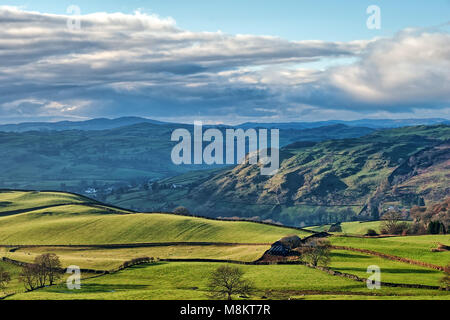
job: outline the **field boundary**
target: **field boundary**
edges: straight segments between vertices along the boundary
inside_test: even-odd
[[[114,244],[93,244],[57,245],[4,245],[0,245],[0,248],[9,248],[19,250],[17,249],[36,248],[89,248],[108,249],[112,249],[148,247],[155,247],[178,246],[270,246],[272,243],[240,243],[218,242],[162,242],[158,243],[157,242],[153,243],[136,243]]]
[[[5,217],[19,214],[31,212],[41,210],[55,208],[65,206],[77,205],[93,207],[94,206],[90,203],[63,203],[59,204],[51,205],[46,206],[32,207],[25,209],[21,209],[8,211],[4,211],[0,212],[0,217]]]
[[[446,271],[446,267],[441,266],[429,263],[411,259],[383,253],[375,251],[344,246],[338,246],[332,245],[332,249],[358,252],[380,257],[385,259],[416,265],[433,269],[440,271]]]
[[[1,257],[1,261],[12,264],[18,266],[23,267],[28,266],[33,264],[29,263],[12,259],[5,257]],[[97,274],[98,275],[102,275],[111,273],[111,271],[109,270],[94,269],[80,268],[80,272]],[[57,269],[54,269],[61,273],[65,273],[66,268],[61,268]]]
[[[336,271],[328,267],[317,266],[313,266],[309,264],[304,264],[307,266],[315,269],[320,270],[334,276],[344,277],[355,281],[362,282],[366,282],[369,280],[366,278],[361,278],[355,275],[347,273]],[[392,283],[386,282],[380,282],[380,286],[393,287],[409,288],[420,289],[441,290],[441,287],[437,286],[436,286],[417,284]]]
[[[232,260],[208,259],[159,259],[155,262],[183,262],[200,263],[204,262],[217,263],[225,263],[243,265],[301,265],[324,272],[330,275],[342,277],[359,282],[367,282],[368,279],[359,277],[355,275],[336,271],[328,267],[316,266],[300,261],[289,261],[267,262],[260,262],[258,261],[248,262]],[[118,268],[110,270],[102,270],[80,269],[81,272],[90,273],[94,273],[94,275],[83,279],[90,279],[112,274],[119,272],[138,265],[149,264],[148,261],[127,266],[122,266]],[[380,286],[407,288],[435,290],[443,290],[441,287],[428,285],[381,282]],[[29,263],[19,261],[3,257],[2,261],[16,265],[21,266],[29,265]],[[15,294],[14,293],[4,297],[0,297],[0,301]],[[64,272],[65,268],[59,271]],[[39,287],[34,290],[40,289]]]

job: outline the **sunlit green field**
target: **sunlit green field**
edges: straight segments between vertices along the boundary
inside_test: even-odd
[[[0,216],[0,256],[24,262],[32,262],[39,254],[54,253],[60,257],[63,266],[76,265],[86,269],[115,270],[126,261],[144,256],[162,259],[207,259],[252,262],[260,258],[272,243],[285,236],[295,234],[304,237],[311,233],[290,228],[239,221],[221,221],[159,213],[155,214],[135,213],[102,205],[85,198],[63,193],[0,192],[0,211],[7,214]],[[9,271],[13,279],[5,291],[0,293],[0,297],[15,292],[9,299],[207,299],[206,288],[209,274],[222,263],[215,262],[159,262],[153,265],[136,266],[114,273],[91,278],[92,274],[83,274],[82,290],[76,291],[68,290],[64,283],[27,293],[19,279],[20,267],[0,261],[0,265]],[[323,271],[300,265],[238,265],[255,284],[257,291],[251,299],[450,299],[450,295],[446,291],[382,287],[374,291],[367,289],[365,283],[327,274]],[[381,280],[385,282],[438,286],[444,272],[361,253],[343,250],[332,250],[330,267],[334,270],[367,278],[367,266],[376,265],[381,268]],[[445,266],[450,260],[450,252],[431,252],[439,243],[450,245],[450,235],[380,238],[343,237],[335,235],[329,238],[334,245],[365,249]],[[374,227],[365,223],[350,223],[343,226],[356,233],[360,225]],[[115,247],[95,247],[95,245],[111,245],[115,244],[132,244],[136,247],[121,248]],[[37,247],[5,247],[5,245],[41,245]]]
[[[5,244],[111,244],[157,242],[221,242],[244,243],[272,243],[284,236],[292,234],[303,236],[309,233],[296,230],[246,222],[229,222],[208,220],[196,218],[162,214],[106,214],[100,210],[82,206],[73,205],[41,210],[7,217],[0,218],[0,243]]]
[[[135,258],[144,257],[152,257],[160,259],[209,259],[230,260],[248,262],[254,261],[261,257],[265,251],[269,249],[270,245],[235,245],[231,246],[211,245],[200,246],[178,245],[173,245],[169,246],[128,248],[112,249],[101,249],[84,247],[78,248],[45,247],[29,248],[20,249],[13,252],[3,253],[8,258],[20,261],[31,262],[40,254],[49,252],[57,254],[60,258],[61,262],[64,267],[71,265],[77,265],[83,268],[106,270],[114,269],[120,266],[124,262]],[[0,258],[2,253],[0,250]]]
[[[330,238],[332,244],[335,245],[371,250],[397,256],[426,262],[438,265],[444,266],[450,262],[450,252],[432,252],[431,249],[436,248],[439,243],[450,245],[450,235],[427,235],[423,236],[392,237],[386,238],[375,238],[377,239],[367,238],[341,237],[334,237]]]
[[[381,233],[380,232],[382,221],[357,221],[353,222],[345,222],[341,223],[342,232],[332,232],[337,234],[360,235],[365,235],[369,229],[376,231],[377,233]],[[306,229],[319,232],[325,231],[327,232],[332,225],[322,225],[318,226],[307,227]]]
[[[81,290],[71,291],[64,285],[41,289],[30,293],[13,295],[10,299],[153,299],[189,299],[200,300],[207,299],[206,287],[209,274],[221,264],[215,263],[159,263],[155,265],[140,265],[117,273],[83,281]],[[446,292],[434,290],[404,289],[386,287],[375,291],[369,290],[364,283],[329,275],[320,271],[298,265],[271,265],[267,266],[240,266],[246,272],[246,277],[254,282],[258,290],[251,298],[256,299],[266,298],[271,299],[286,299],[303,295],[313,298],[315,294],[323,295],[319,298],[327,299],[329,293],[337,297],[350,295],[354,298],[376,298],[406,296],[410,299],[417,298],[424,296],[445,299],[450,298]]]
[[[11,277],[11,281],[3,292],[0,288],[0,297],[4,296],[4,295],[16,292],[20,292],[24,291],[22,283],[19,280],[19,275],[21,271],[21,268],[17,266],[7,263],[4,262],[0,260],[0,267],[7,271],[10,275]]]
[[[83,197],[66,193],[54,192],[46,192],[44,193],[40,192],[2,191],[0,194],[0,217],[11,211],[24,210],[30,211],[34,208],[45,207],[51,207],[57,205],[66,204],[89,203],[93,203],[94,201]]]
[[[8,271],[11,277],[11,281],[7,287],[4,291],[0,290],[0,299],[7,295],[13,294],[17,295],[18,294],[27,294],[24,286],[22,282],[20,281],[19,276],[21,272],[22,268],[9,263],[6,263],[0,260],[0,267],[4,267],[4,270]],[[65,284],[66,279],[71,275],[62,273],[60,282]],[[82,279],[89,278],[96,275],[92,273],[85,273],[81,275]]]
[[[80,204],[84,198],[64,194],[46,193],[20,193],[1,192],[0,197],[4,211],[21,210],[30,210],[22,213],[0,217],[0,244],[7,245],[31,244],[70,245],[139,243],[154,242],[221,242],[244,243],[272,243],[285,235],[296,234],[302,236],[310,234],[304,231],[247,222],[219,221],[166,214],[149,214],[141,213],[137,214],[104,206]],[[44,200],[50,203],[75,203],[36,210],[34,208],[42,206]]]
[[[370,275],[367,274],[367,267],[375,265],[381,268],[381,281],[392,283],[419,284],[424,285],[439,286],[441,278],[444,276],[443,272],[423,267],[385,259],[379,257],[356,252],[340,250],[333,250],[330,266],[333,270],[356,275],[362,278],[366,278]]]

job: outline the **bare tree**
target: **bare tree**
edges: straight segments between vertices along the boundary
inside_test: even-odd
[[[408,229],[408,227],[407,223],[402,221],[404,217],[403,216],[400,212],[394,211],[390,211],[383,215],[381,219],[382,221],[380,229],[381,229],[381,233],[386,234],[402,234],[403,231]]]
[[[41,277],[40,277],[43,282],[41,285],[45,285],[46,280],[48,279],[50,285],[53,285],[57,280],[61,278],[61,274],[60,271],[62,267],[59,258],[56,254],[52,253],[48,253],[38,256],[35,260],[35,264],[40,265]]]
[[[60,273],[61,269],[61,264],[58,256],[52,253],[46,253],[36,257],[33,264],[28,264],[22,268],[22,271],[20,275],[20,279],[23,283],[26,289],[30,291],[40,287],[44,287],[48,282],[51,286],[59,279],[61,278],[62,274]]]
[[[0,290],[5,290],[8,284],[11,280],[11,276],[10,276],[9,272],[7,272],[4,268],[0,266]]]
[[[26,290],[30,291],[35,289],[40,286],[39,285],[39,266],[35,264],[28,264],[23,267],[21,272],[19,276],[19,278],[24,285]]]
[[[38,287],[44,287],[46,283],[47,279],[48,273],[45,266],[41,258],[41,256],[37,256],[34,261],[35,269],[34,269],[38,285]]]
[[[241,295],[246,296],[250,295],[254,290],[254,286],[249,280],[243,279],[244,272],[240,268],[227,266],[222,266],[218,268],[211,274],[210,279],[208,286],[209,296],[214,299],[220,299],[227,298],[228,300],[232,300],[232,296],[237,294]]]
[[[317,266],[320,264],[326,266],[329,264],[330,260],[331,244],[327,240],[319,239],[313,239],[315,238],[309,240],[298,249],[301,255],[300,258],[303,261],[312,264],[313,266]]]

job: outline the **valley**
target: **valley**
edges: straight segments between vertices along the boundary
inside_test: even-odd
[[[303,264],[273,264],[257,263],[261,256],[280,238],[294,235],[304,238],[314,235],[313,231],[245,221],[222,221],[163,213],[137,213],[109,206],[81,196],[57,192],[39,192],[1,191],[0,200],[3,204],[0,214],[0,266],[9,271],[13,279],[3,293],[6,299],[70,299],[135,299],[139,300],[166,299],[187,299],[200,300],[207,299],[207,275],[218,266],[225,264],[238,265],[255,284],[256,290],[251,299],[450,299],[448,291],[438,290],[445,266],[450,260],[450,252],[432,252],[437,243],[450,244],[450,236],[442,235],[366,238],[347,232],[358,229],[350,225],[345,233],[327,233],[332,246],[329,268],[334,274]],[[32,263],[37,256],[45,253],[53,253],[59,257],[63,268],[74,264],[83,269],[81,290],[69,290],[65,283],[66,276],[57,284],[27,292],[19,280],[20,267],[15,262]],[[381,267],[383,282],[392,284],[375,291],[367,289],[366,284],[335,274],[339,272],[362,278],[367,277],[366,267],[374,264]],[[123,267],[128,260],[150,256],[155,262]],[[388,255],[399,258],[406,257],[420,263],[413,264],[373,254]],[[340,247],[369,250],[374,253],[367,253],[345,250]],[[431,264],[440,268],[421,266],[421,262]]]
[[[449,149],[450,127],[443,125],[427,127],[409,127],[379,131],[359,138],[313,142],[297,142],[286,146],[280,150],[280,170],[274,177],[264,177],[259,174],[259,166],[246,163],[229,169],[194,172],[161,180],[158,186],[149,191],[131,190],[119,196],[108,196],[106,201],[120,206],[152,211],[170,211],[179,206],[183,206],[201,216],[229,218],[239,217],[302,226],[357,220],[376,220],[391,207],[406,212],[413,206],[443,200],[450,192],[450,154]]]
[[[168,137],[179,126],[191,131],[191,126],[155,122],[133,123],[136,119],[72,124],[71,130],[58,130],[56,125],[37,124],[34,132],[22,129],[0,132],[0,143],[7,152],[0,160],[3,169],[0,176],[0,268],[12,278],[6,287],[0,290],[0,300],[59,300],[96,299],[119,300],[203,300],[208,299],[208,277],[221,266],[237,266],[256,287],[250,296],[235,299],[275,300],[392,299],[450,299],[442,283],[450,260],[448,226],[450,163],[450,127],[444,124],[393,128],[352,127],[342,124],[330,124],[324,127],[300,127],[287,123],[280,131],[280,169],[275,176],[260,176],[260,164],[245,163],[234,166],[176,166],[169,159],[173,144]],[[63,271],[71,265],[81,269],[81,290],[70,290],[65,283],[70,274],[61,273],[58,283],[27,289],[24,283],[24,270],[49,253],[57,257]],[[316,266],[305,260],[303,250],[309,239],[318,239],[329,244],[327,262]],[[369,290],[366,284],[367,268],[375,265],[381,269],[381,290]],[[283,254],[273,252],[286,238],[302,244],[297,247],[281,247]]]

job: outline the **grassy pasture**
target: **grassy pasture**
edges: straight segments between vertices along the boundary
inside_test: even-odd
[[[99,249],[84,247],[75,248],[47,247],[25,248],[11,252],[2,254],[13,260],[28,262],[32,262],[36,256],[45,253],[54,253],[58,255],[64,267],[71,265],[77,265],[82,268],[93,269],[108,270],[116,268],[126,261],[135,258],[143,257],[147,256],[162,259],[212,259],[229,260],[249,262],[254,261],[261,257],[265,251],[271,247],[267,245],[241,245],[225,246],[215,245],[201,246],[174,245],[170,246],[152,247],[109,249]]]
[[[101,209],[77,205],[70,205],[61,207],[39,210],[12,216],[0,218],[0,244],[28,244],[37,245],[41,244],[58,245],[116,244],[133,243],[160,242],[221,242],[244,243],[272,243],[284,236],[294,234],[304,236],[310,234],[303,231],[248,222],[222,221],[207,220],[199,218],[162,214],[109,214]]]
[[[0,264],[5,270],[9,272],[11,277],[11,281],[7,287],[4,291],[0,290],[0,299],[5,296],[11,294],[23,294],[25,295],[30,293],[28,291],[27,293],[23,284],[19,279],[19,275],[22,269],[21,267],[8,263],[4,262],[0,260]],[[81,276],[82,280],[91,277],[96,275],[91,273],[83,273]],[[66,279],[71,275],[67,274],[63,274],[60,282],[65,284]]]
[[[369,229],[375,230],[378,233],[380,233],[381,225],[381,221],[357,221],[353,222],[345,222],[341,223],[342,232],[333,232],[336,234],[362,235],[365,235]],[[324,225],[307,227],[304,229],[320,232],[324,231],[328,231],[331,226],[329,223],[328,225]]]
[[[402,257],[426,262],[438,265],[444,266],[450,262],[450,252],[432,252],[431,249],[436,248],[438,243],[442,243],[446,245],[450,245],[450,235],[426,235],[422,236],[393,237],[385,238],[367,238],[345,237],[330,237],[332,245],[346,246],[350,247],[370,250]]]
[[[209,274],[221,264],[215,263],[184,263],[161,263],[154,265],[143,265],[124,270],[117,273],[83,281],[81,290],[73,291],[69,290],[63,285],[38,290],[30,293],[13,295],[10,299],[67,299],[71,300],[82,299],[135,299],[140,300],[187,299],[200,300],[207,299],[205,290]],[[309,298],[320,298],[327,299],[330,294],[337,297],[367,298],[382,298],[387,295],[391,298],[406,297],[410,299],[426,296],[435,298],[448,299],[449,295],[446,292],[414,289],[384,288],[375,292],[367,289],[366,284],[339,277],[335,277],[314,269],[298,265],[270,265],[268,266],[241,266],[246,273],[246,277],[254,282],[259,291],[251,298],[260,299],[264,296],[270,299],[287,299],[291,297],[298,297],[304,294]],[[359,296],[378,294],[380,296]]]
[[[59,192],[40,192],[34,191],[30,192],[12,191],[0,191],[0,217],[7,212],[22,210],[31,210],[32,208],[47,207],[64,204],[73,204],[91,202],[95,202],[91,200],[80,196]]]
[[[332,254],[330,267],[334,270],[342,272],[356,275],[362,278],[366,278],[370,276],[367,272],[367,267],[374,265],[379,266],[381,270],[381,281],[384,282],[394,283],[417,284],[436,286],[439,286],[439,281],[444,276],[443,272],[427,268],[389,260],[379,257],[356,252],[341,250],[333,250]]]
[[[381,222],[379,221],[371,221],[369,222],[346,222],[341,224],[342,229],[342,233],[347,234],[351,234],[362,235],[366,234],[368,229],[372,229],[376,231],[378,233],[380,233],[380,228]]]
[[[11,277],[11,281],[3,292],[0,288],[0,297],[2,297],[8,294],[15,292],[20,292],[24,291],[23,285],[22,284],[19,280],[19,276],[21,269],[20,267],[7,263],[4,262],[0,260],[0,267],[1,267],[9,273]]]
[[[82,245],[78,247],[47,247],[21,248],[12,252],[0,247],[0,255],[21,261],[32,262],[37,255],[48,252],[56,253],[60,257],[64,268],[72,264],[91,269],[112,269],[133,258],[147,256],[160,258],[219,259],[246,261],[255,261],[269,248],[270,244],[287,235],[296,234],[303,238],[311,233],[293,229],[247,222],[231,221],[220,221],[158,213],[152,214],[138,214],[89,203],[85,198],[62,193],[2,192],[0,199],[0,245]],[[208,276],[220,263],[175,262],[136,266],[116,273],[83,280],[81,291],[69,291],[63,284],[26,293],[18,278],[20,268],[1,262],[11,273],[13,280],[6,292],[17,292],[9,299],[190,299],[199,300],[207,298],[205,290]],[[260,299],[264,296],[270,299],[419,299],[450,299],[450,295],[445,292],[433,290],[394,288],[384,287],[380,290],[370,292],[364,284],[299,265],[242,265],[247,277],[254,281],[258,291],[252,298]],[[382,272],[382,281],[388,282],[438,285],[442,272],[351,251],[333,250],[330,268],[367,278],[366,270],[369,265],[379,265]],[[331,244],[371,250],[445,266],[450,260],[449,252],[434,253],[431,249],[437,247],[437,243],[450,244],[450,235],[379,238],[331,237]],[[125,248],[95,248],[82,246],[99,244],[160,243],[166,242],[209,242],[213,244],[198,246],[190,245]],[[343,223],[344,232],[358,233],[361,228],[375,228],[369,223]],[[9,212],[22,209],[21,213],[1,216],[1,212]],[[217,243],[237,243],[231,246],[221,245]],[[84,277],[93,276],[87,273]]]
[[[86,203],[89,199],[69,194],[49,192],[0,192],[0,199],[0,244],[62,245],[113,244],[155,242],[221,242],[244,243],[271,243],[286,235],[296,234],[302,236],[308,235],[308,232],[274,226],[238,221],[217,221],[198,218],[165,214],[147,214],[143,213],[135,214],[128,211]],[[9,212],[21,209],[21,212],[2,217],[1,212]]]

